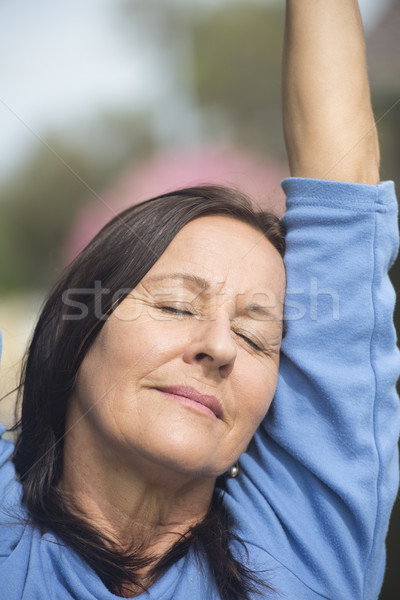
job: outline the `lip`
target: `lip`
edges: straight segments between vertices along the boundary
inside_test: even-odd
[[[174,396],[176,400],[180,401],[184,404],[189,404],[193,403],[202,406],[205,413],[212,414],[215,418],[221,419],[223,415],[222,405],[218,399],[214,396],[202,394],[190,386],[168,386],[157,388],[158,390],[171,396]]]

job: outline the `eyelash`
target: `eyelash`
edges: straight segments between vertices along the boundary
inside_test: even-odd
[[[171,314],[192,316],[194,315],[194,313],[190,311],[183,308],[180,308],[172,306],[165,305],[161,305],[157,307],[158,309]]]
[[[265,352],[265,348],[264,347],[259,345],[259,344],[242,333],[236,332],[236,335],[243,339],[249,346],[258,352]]]

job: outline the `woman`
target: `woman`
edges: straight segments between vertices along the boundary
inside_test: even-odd
[[[109,599],[121,596],[165,600],[232,598],[280,597],[294,599],[377,599],[383,575],[385,534],[397,484],[398,402],[394,390],[399,365],[391,319],[394,295],[386,276],[396,247],[396,205],[391,184],[378,184],[378,148],[369,99],[361,24],[356,1],[288,1],[284,65],[284,119],[286,143],[293,178],[283,183],[288,199],[286,334],[279,354],[282,335],[284,278],[282,230],[274,217],[255,214],[238,194],[218,188],[201,188],[172,193],[124,212],[101,232],[65,274],[43,309],[29,352],[25,373],[21,429],[13,457],[20,483],[9,460],[13,445],[3,441],[0,450],[2,505],[0,554],[1,598]]]

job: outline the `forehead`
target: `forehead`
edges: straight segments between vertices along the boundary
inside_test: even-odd
[[[262,233],[251,226],[234,218],[219,215],[200,217],[190,222],[182,228],[143,280],[149,282],[167,280],[189,285],[190,281],[195,287],[197,278],[198,288],[205,285],[209,288],[224,289],[232,294],[243,293],[257,289],[272,289],[276,293],[280,293],[285,288],[285,273],[282,259],[278,252]]]

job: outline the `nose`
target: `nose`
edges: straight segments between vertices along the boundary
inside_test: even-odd
[[[202,364],[208,370],[218,370],[221,376],[226,377],[232,370],[237,354],[237,348],[231,332],[231,326],[229,317],[223,309],[218,311],[215,319],[198,322],[192,339],[187,346],[183,358],[185,362],[193,364],[198,363]]]

